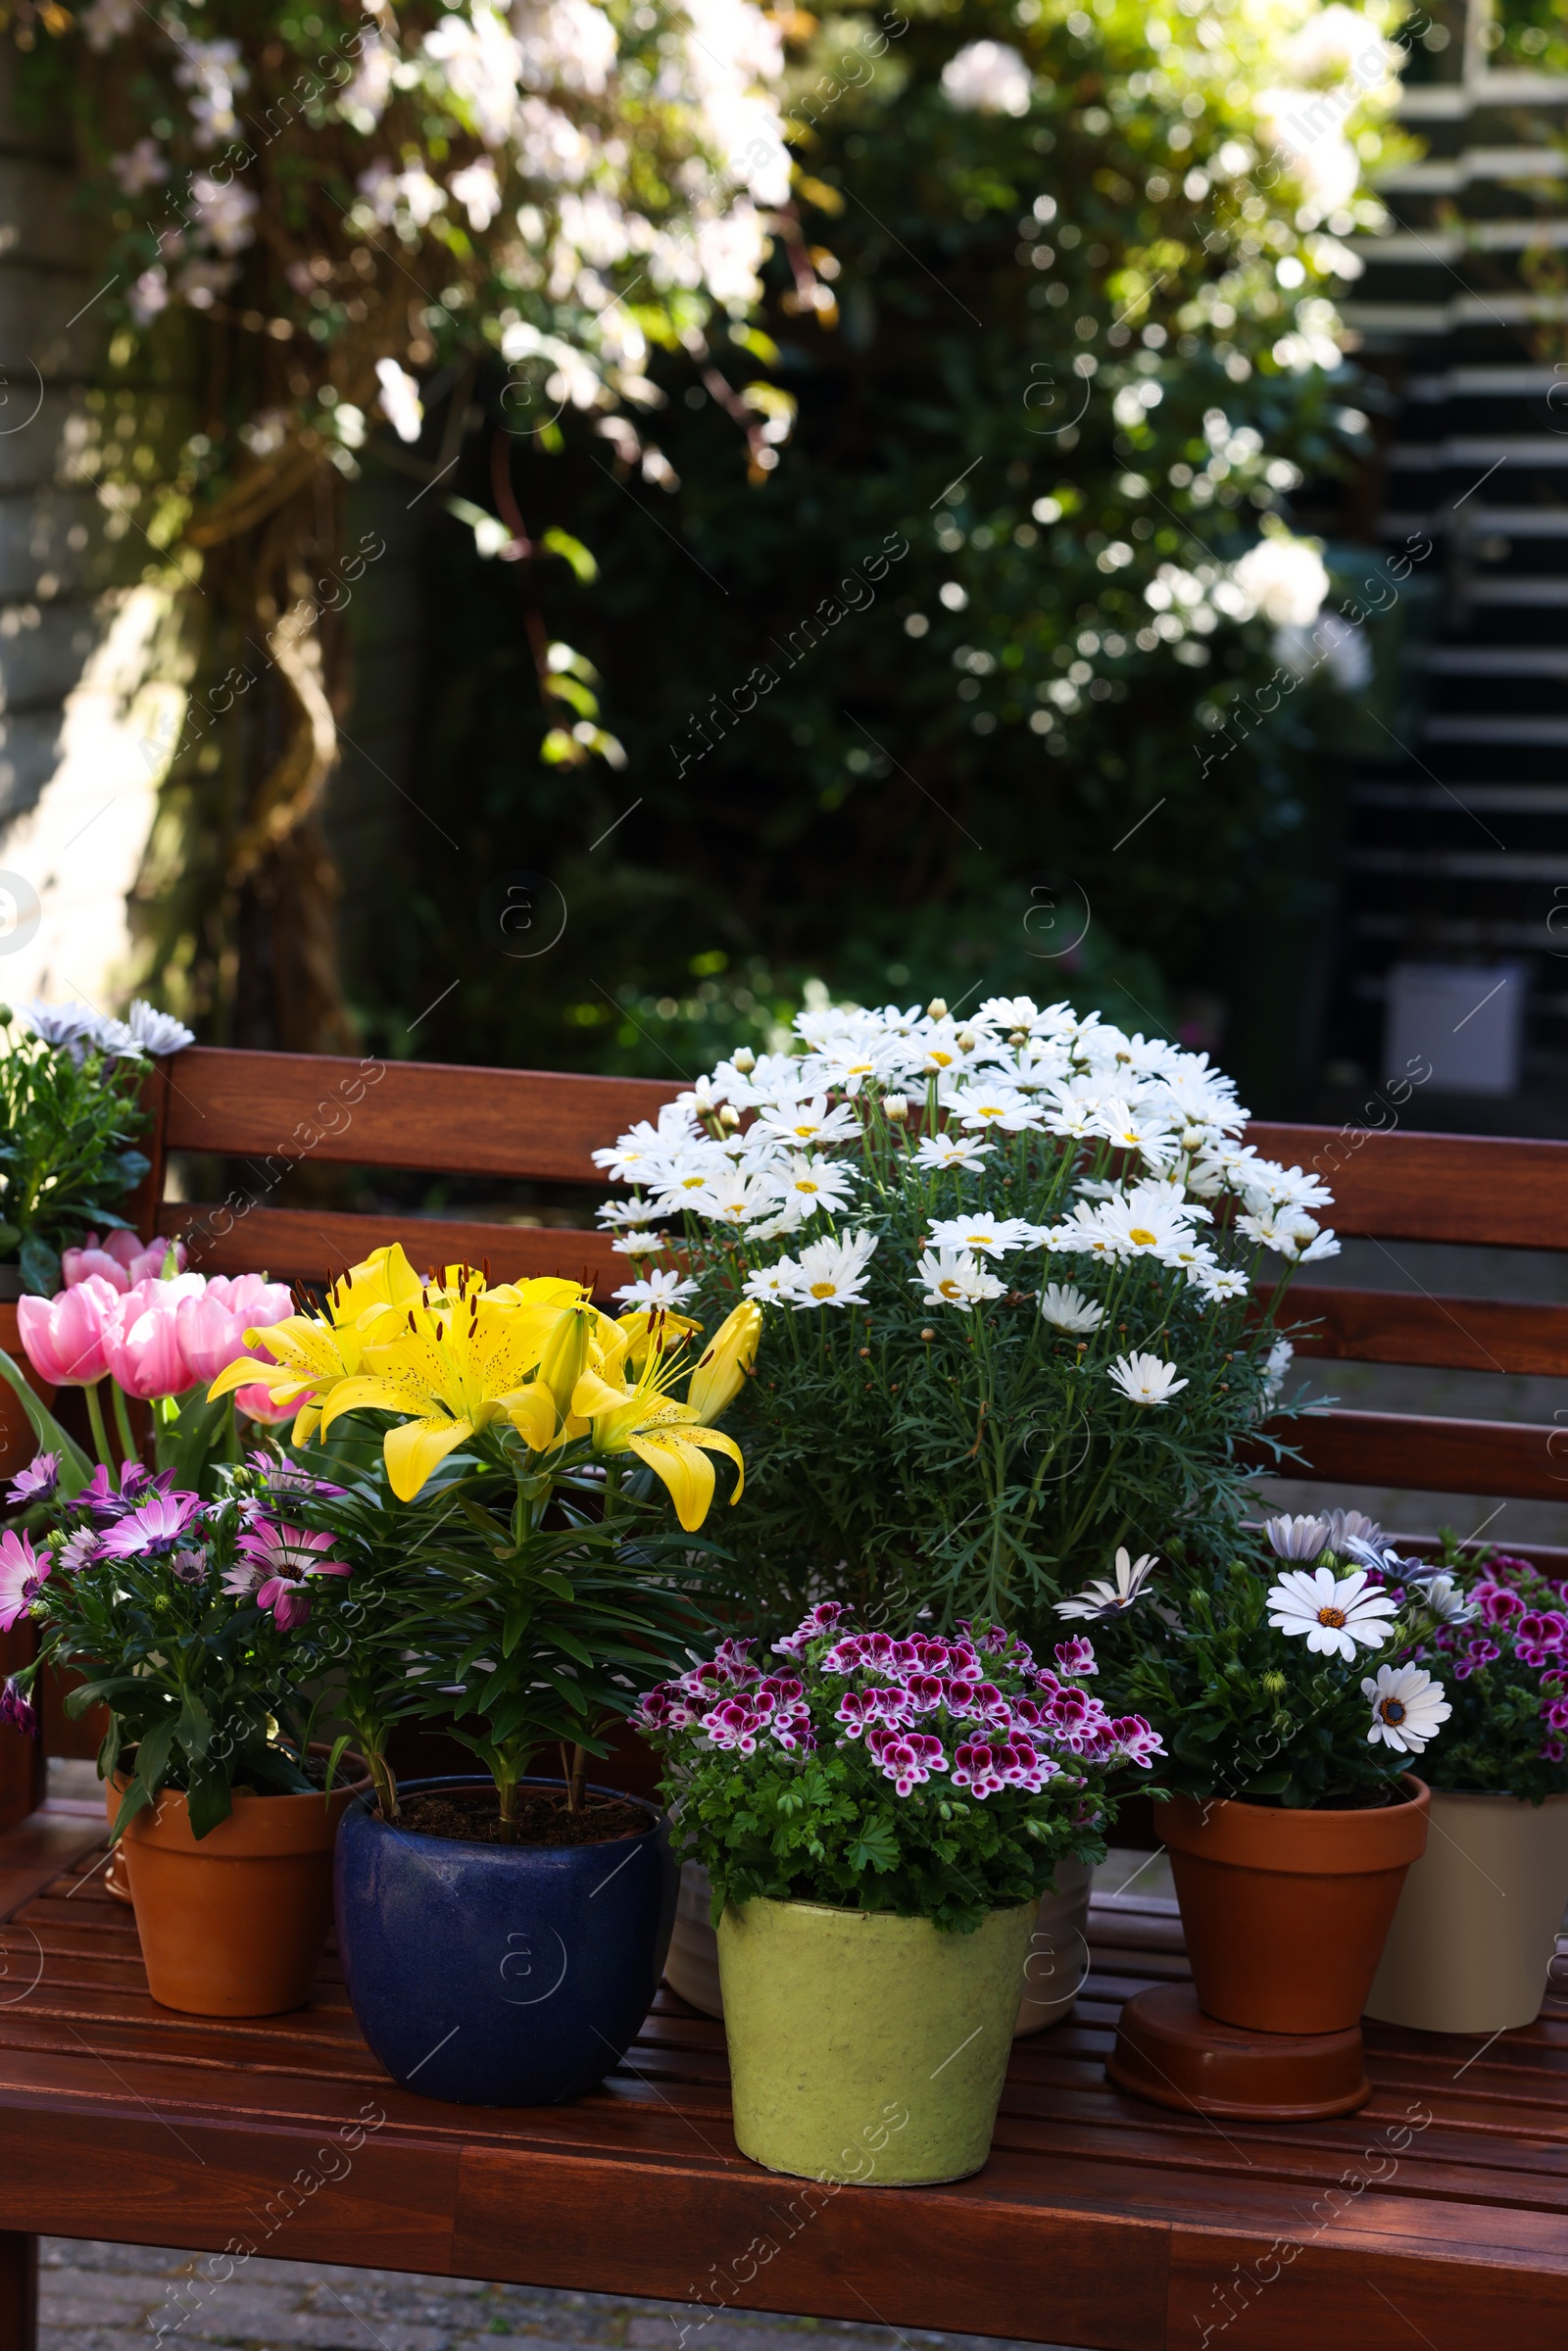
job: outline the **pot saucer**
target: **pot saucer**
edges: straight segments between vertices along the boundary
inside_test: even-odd
[[[1296,2035],[1250,2031],[1213,2020],[1200,2010],[1190,1982],[1146,1989],[1125,2004],[1106,2071],[1115,2084],[1145,2099],[1173,2109],[1241,2120],[1283,2121],[1326,2119],[1354,2112],[1371,2096],[1359,2026],[1326,2033]]]

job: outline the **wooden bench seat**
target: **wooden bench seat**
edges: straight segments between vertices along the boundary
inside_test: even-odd
[[[177,2017],[149,2001],[129,1915],[104,1895],[88,1848],[103,1834],[89,1814],[37,1805],[31,1756],[0,1736],[0,2351],[30,2351],[35,2233],[118,2238],[665,2297],[677,2304],[672,2351],[702,2351],[704,2318],[737,2306],[1129,2351],[1224,2342],[1226,2351],[1324,2351],[1366,2339],[1448,2350],[1560,2351],[1568,2336],[1568,2004],[1551,1995],[1538,2024],[1484,2044],[1368,2029],[1373,2103],[1347,2123],[1271,2129],[1169,2115],[1111,2089],[1102,2069],[1122,1999],[1185,1968],[1170,1922],[1100,1951],[1071,2021],[1016,2049],[992,2160],[977,2180],[922,2190],[822,2189],[757,2171],[733,2147],[721,2030],[662,1993],[631,2054],[597,2094],[565,2109],[504,2112],[444,2107],[393,2088],[362,2044],[331,1963],[304,2011],[237,2025]],[[160,1075],[142,1231],[184,1235],[199,1269],[322,1281],[381,1242],[400,1239],[420,1267],[486,1258],[496,1280],[544,1272],[589,1277],[606,1297],[625,1266],[590,1222],[605,1188],[589,1152],[674,1097],[680,1084],[189,1050]],[[1247,1137],[1266,1154],[1318,1169],[1334,1187],[1339,1231],[1378,1239],[1568,1251],[1568,1145],[1254,1125]],[[1568,1499],[1568,1429],[1333,1408],[1288,1429],[1306,1461],[1291,1475],[1440,1493]],[[1568,1308],[1316,1283],[1296,1290],[1292,1313],[1320,1322],[1304,1352],[1345,1360],[1553,1376],[1568,1374]],[[285,1196],[297,1163],[567,1187],[582,1228],[305,1206]],[[173,1198],[170,1163],[222,1169],[216,1200]],[[0,1639],[0,1666],[21,1661],[22,1633]],[[332,2150],[364,2129],[343,2172]]]

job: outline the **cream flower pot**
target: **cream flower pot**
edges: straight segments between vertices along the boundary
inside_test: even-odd
[[[1084,1863],[1066,1858],[1056,1865],[1057,1890],[1042,1898],[1023,1972],[1022,1999],[1014,2031],[1015,2036],[1039,2032],[1064,2019],[1088,1971],[1087,1924],[1092,1873]],[[690,1861],[683,1864],[674,1929],[664,1970],[664,1980],[679,1997],[702,2013],[721,2020],[723,2013],[716,1934],[710,1922],[710,1880],[701,1864]]]
[[[1365,2011],[1376,2020],[1428,2032],[1483,2035],[1533,2022],[1541,2011],[1568,1891],[1568,1793],[1548,1797],[1540,1808],[1506,1795],[1433,1791],[1426,1852],[1411,1865]]]

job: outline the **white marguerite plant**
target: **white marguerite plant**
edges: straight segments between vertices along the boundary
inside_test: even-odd
[[[1265,1160],[1241,1139],[1247,1118],[1231,1083],[1201,1055],[1020,997],[986,1001],[976,1011],[838,1005],[802,1012],[790,1051],[727,1059],[661,1113],[594,1156],[631,1194],[600,1211],[631,1265],[621,1299],[712,1322],[744,1296],[760,1303],[774,1327],[759,1376],[736,1408],[748,1461],[748,1498],[734,1530],[737,1600],[781,1621],[823,1596],[868,1611],[927,1605],[943,1621],[981,1614],[1029,1626],[1119,1546],[1211,1560],[1232,1543],[1245,1501],[1249,1445],[1277,1403],[1292,1352],[1278,1321],[1293,1268],[1338,1249],[1319,1218],[1331,1197],[1317,1175]],[[1256,1295],[1257,1276],[1276,1257],[1273,1297]]]

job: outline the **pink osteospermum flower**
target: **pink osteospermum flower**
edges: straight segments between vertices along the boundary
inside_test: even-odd
[[[166,1548],[178,1542],[203,1505],[197,1494],[153,1493],[116,1522],[103,1537],[103,1554],[126,1559]]]
[[[273,1614],[279,1631],[289,1632],[306,1624],[313,1608],[309,1580],[325,1575],[347,1577],[353,1572],[349,1562],[322,1556],[331,1548],[332,1536],[282,1522],[259,1519],[239,1537],[238,1546],[255,1581],[253,1592],[259,1607]],[[248,1587],[240,1581],[239,1561],[224,1577],[224,1590],[242,1593]]]
[[[0,1631],[9,1631],[24,1616],[50,1571],[51,1561],[49,1553],[37,1554],[26,1535],[7,1529],[0,1537]]]

